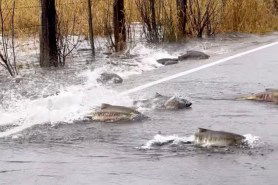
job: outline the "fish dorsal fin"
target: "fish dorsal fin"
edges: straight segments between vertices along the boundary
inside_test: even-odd
[[[205,132],[208,130],[203,128],[198,128],[198,132],[200,133]]]
[[[104,109],[112,105],[104,103],[103,103],[102,103],[100,107],[102,109]]]
[[[160,93],[156,92],[155,97],[155,98],[162,97],[162,95]]]

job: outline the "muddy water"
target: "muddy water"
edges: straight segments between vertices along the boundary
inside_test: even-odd
[[[211,68],[158,85],[129,96],[130,99],[134,99],[153,96],[156,91],[168,95],[175,94],[186,97],[193,102],[192,109],[177,111],[145,110],[144,112],[151,119],[130,124],[111,124],[91,123],[87,121],[77,121],[72,123],[42,124],[37,124],[14,135],[0,139],[0,184],[139,184],[166,184],[220,184],[276,184],[278,160],[278,110],[277,105],[254,102],[233,100],[237,96],[263,90],[268,87],[278,87],[278,47],[274,46]],[[244,135],[249,134],[261,138],[252,148],[223,148],[204,149],[181,143],[162,143],[146,149],[141,148],[158,134],[164,137],[175,135],[179,138],[186,138],[191,136],[198,127],[202,127],[239,133]],[[164,75],[167,68],[161,68],[144,75],[130,78],[122,87],[114,87],[119,91],[130,88]],[[169,67],[168,70],[174,73],[197,64],[191,62]],[[9,129],[13,125],[9,124],[3,130]]]

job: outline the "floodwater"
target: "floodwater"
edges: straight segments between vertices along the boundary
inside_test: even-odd
[[[124,84],[107,89],[101,86],[90,86],[81,78],[73,83],[85,83],[83,90],[79,86],[72,86],[68,89],[59,91],[61,95],[44,96],[40,94],[33,98],[31,103],[25,99],[21,101],[15,101],[16,106],[11,108],[7,104],[13,100],[6,97],[7,91],[3,90],[2,120],[0,132],[0,165],[0,184],[129,184],[140,185],[145,184],[158,185],[181,184],[204,185],[242,184],[251,185],[260,184],[277,185],[278,165],[278,106],[273,104],[238,100],[234,99],[239,96],[262,91],[266,88],[278,88],[278,46],[276,45],[204,70],[163,83],[126,96],[118,96],[119,93],[145,83],[198,66],[246,49],[254,48],[263,43],[254,43],[244,48],[231,49],[234,45],[230,47],[231,51],[213,55],[208,61],[189,61],[170,66],[162,67],[126,78]],[[132,100],[152,97],[156,92],[167,95],[176,95],[184,97],[193,102],[192,108],[178,111],[152,110],[141,110],[150,118],[141,122],[127,123],[93,123],[89,121],[75,120],[80,117],[88,108],[87,104],[93,107],[103,101],[119,104],[129,105]],[[190,139],[198,127],[229,131],[248,136],[252,145],[248,148],[200,148],[178,141]],[[9,116],[17,115],[20,119],[20,125]],[[9,129],[20,128],[13,134],[9,134]],[[167,139],[175,137],[175,142],[169,143]],[[95,99],[103,95],[112,97]],[[37,116],[31,114],[38,108]],[[72,117],[62,122],[65,116]],[[220,46],[213,51],[220,51]],[[15,114],[8,111],[15,109]],[[46,111],[44,115],[38,111]],[[72,115],[74,111],[79,115]],[[21,107],[26,107],[27,112]]]

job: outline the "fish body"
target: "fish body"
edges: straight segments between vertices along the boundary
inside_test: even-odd
[[[251,95],[246,96],[242,97],[242,99],[249,100],[257,101],[268,102],[272,102],[276,104],[278,104],[278,89],[266,89],[265,92],[262,92]]]
[[[217,131],[201,128],[199,128],[197,132],[195,134],[194,144],[202,146],[215,146],[219,147],[232,146],[236,146],[240,145],[244,143],[245,137],[241,135],[233,133],[222,131]]]
[[[192,104],[191,102],[183,98],[180,98],[175,96],[171,97],[162,95],[158,93],[155,94],[154,98],[153,98],[142,100],[134,101],[134,106],[138,107],[149,108],[160,109],[175,110],[187,108],[189,108]]]
[[[145,117],[145,116],[136,110],[132,108],[123,106],[119,106],[107,104],[102,104],[99,111],[98,109],[96,112],[90,113],[92,114],[88,116],[91,120],[95,121],[104,122],[111,122],[109,123],[118,122],[124,122],[135,121],[140,120]]]

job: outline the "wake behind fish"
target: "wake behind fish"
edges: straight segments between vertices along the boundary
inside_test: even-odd
[[[72,123],[77,120],[82,120],[88,114],[96,107],[103,103],[109,103],[117,105],[123,105],[127,106],[131,105],[132,100],[127,96],[120,96],[117,92],[100,85],[95,81],[96,77],[94,78],[92,74],[94,74],[92,71],[89,77],[87,73],[88,80],[86,84],[82,85],[77,85],[68,87],[63,90],[60,90],[58,94],[46,97],[47,98],[39,98],[34,100],[26,99],[21,99],[10,102],[12,105],[8,110],[0,109],[0,126],[3,126],[12,124],[17,126],[10,129],[0,133],[0,137],[6,137],[38,124],[51,123],[53,124],[62,122],[65,123]]]
[[[161,146],[167,144],[173,144],[188,143],[192,143],[194,140],[194,135],[187,137],[180,137],[177,135],[172,135],[164,136],[162,135],[158,134],[154,136],[154,138],[148,141],[143,145],[140,147],[138,148],[140,149],[144,149],[146,150],[151,149],[155,146]]]
[[[83,84],[71,86],[63,89],[59,89],[59,93],[45,98],[40,98],[33,100],[26,98],[21,98],[15,97],[9,103],[9,108],[2,108],[0,102],[0,126],[14,125],[7,130],[0,132],[0,137],[5,137],[11,135],[38,124],[63,122],[66,123],[72,123],[76,120],[81,120],[93,109],[103,103],[108,103],[117,105],[130,106],[132,101],[128,96],[116,92],[101,85],[97,84],[96,79],[101,72],[114,72],[127,79],[130,75],[142,73],[144,71],[148,71],[163,66],[155,60],[163,58],[174,58],[185,51],[183,50],[168,52],[166,49],[160,48],[150,47],[140,43],[130,50],[130,54],[136,56],[136,57],[125,62],[128,65],[108,65],[99,67],[93,71],[88,70],[82,73],[88,80]],[[207,50],[203,48],[203,43],[191,47],[189,48]],[[23,52],[22,57],[30,59],[29,55]],[[31,80],[32,89],[36,83]],[[48,78],[47,80],[51,81],[54,79]],[[115,59],[107,59],[112,61]]]
[[[38,124],[51,123],[51,124],[60,123],[72,123],[77,120],[81,120],[95,108],[103,103],[107,103],[117,105],[128,106],[132,106],[132,100],[126,95],[122,95],[106,86],[103,86],[97,83],[97,79],[102,72],[113,72],[119,74],[122,78],[127,78],[131,75],[135,74],[139,74],[145,71],[151,70],[163,66],[155,61],[162,56],[171,57],[166,50],[149,47],[139,44],[131,50],[130,53],[139,56],[128,61],[129,65],[126,66],[119,63],[119,65],[106,65],[98,67],[92,71],[88,70],[83,71],[79,76],[86,79],[85,84],[75,85],[59,89],[59,93],[43,98],[43,97],[33,100],[27,98],[21,97],[17,95],[8,102],[8,108],[0,107],[0,126],[3,127],[13,125],[13,126],[0,133],[0,137],[6,137]],[[44,91],[43,87],[40,91]]]
[[[195,136],[193,135],[185,137],[180,137],[177,135],[162,135],[158,134],[154,136],[154,138],[148,141],[144,144],[142,146],[138,147],[139,149],[148,150],[154,149],[155,147],[159,146],[168,145],[166,144],[173,145],[192,144],[194,144],[195,138]],[[255,148],[261,145],[262,143],[260,137],[252,135],[253,134],[248,134],[244,135],[245,138],[244,143],[246,143],[249,148]],[[208,142],[207,144],[202,147],[210,147],[210,145]]]
[[[103,103],[108,103],[117,105],[130,106],[132,101],[128,96],[119,95],[117,92],[110,89],[97,83],[96,79],[98,78],[101,73],[107,71],[119,73],[123,77],[128,77],[129,75],[141,73],[142,71],[151,70],[160,66],[155,60],[154,49],[140,46],[142,47],[136,47],[130,52],[134,52],[140,55],[142,61],[131,61],[139,65],[131,65],[131,68],[126,69],[125,66],[105,66],[99,67],[93,70],[86,70],[78,76],[83,76],[86,80],[85,84],[76,85],[64,88],[65,89],[59,89],[59,93],[44,98],[40,98],[33,100],[27,98],[21,97],[17,95],[8,102],[8,108],[0,107],[0,126],[4,127],[9,125],[13,125],[13,127],[6,127],[10,129],[0,132],[0,137],[5,137],[31,127],[38,124],[49,123],[53,123],[53,124],[61,122],[68,123],[72,123],[76,120],[81,120],[96,107]],[[145,58],[149,58],[149,60],[145,60]],[[43,87],[40,91],[44,91]],[[159,52],[163,54],[163,51]]]

